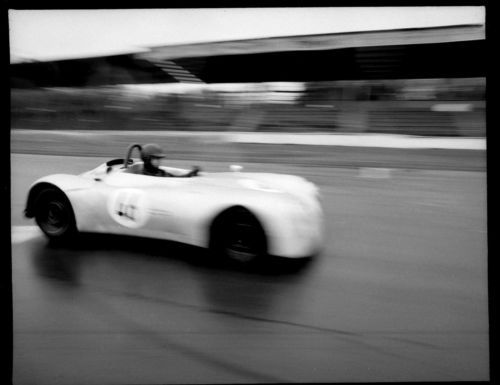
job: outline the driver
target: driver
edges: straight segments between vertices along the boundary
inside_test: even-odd
[[[144,175],[154,176],[169,177],[175,177],[175,175],[171,174],[160,168],[161,160],[166,156],[163,152],[160,146],[156,144],[145,144],[141,150],[141,158],[144,163],[143,172]],[[200,170],[199,167],[194,167],[193,170],[186,174],[180,177],[189,177],[197,175],[198,171]]]

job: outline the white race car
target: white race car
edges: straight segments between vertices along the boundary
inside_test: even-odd
[[[281,174],[241,172],[241,166],[231,166],[231,172],[200,172],[190,177],[156,177],[142,174],[143,162],[130,158],[135,147],[140,150],[140,145],[129,146],[125,159],[113,159],[81,175],[54,174],[39,179],[30,187],[25,210],[26,217],[35,219],[39,227],[50,239],[59,240],[67,239],[81,232],[119,234],[164,239],[212,249],[215,253],[243,262],[249,262],[266,255],[271,255],[292,258],[309,257],[317,254],[321,250],[323,214],[319,199],[319,190],[314,184],[301,177]],[[161,166],[164,170],[173,175],[185,175],[188,170]]]

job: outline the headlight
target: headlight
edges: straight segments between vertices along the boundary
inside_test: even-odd
[[[320,188],[316,185],[314,183],[310,182],[310,186],[312,191],[312,194],[316,200],[321,201],[321,193]]]

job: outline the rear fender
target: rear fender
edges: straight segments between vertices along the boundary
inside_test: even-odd
[[[41,178],[34,182],[30,187],[24,212],[26,217],[31,218],[34,216],[34,206],[35,198],[42,189],[49,187],[55,188],[63,192],[70,202],[73,208],[75,208],[74,198],[72,192],[88,189],[93,186],[94,182],[90,180],[78,176],[63,174],[56,174]]]

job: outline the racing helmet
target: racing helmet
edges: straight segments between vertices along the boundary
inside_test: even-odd
[[[156,144],[144,144],[146,145],[142,146],[141,153],[141,159],[144,161],[148,161],[152,158],[163,158],[166,156],[160,146]]]

